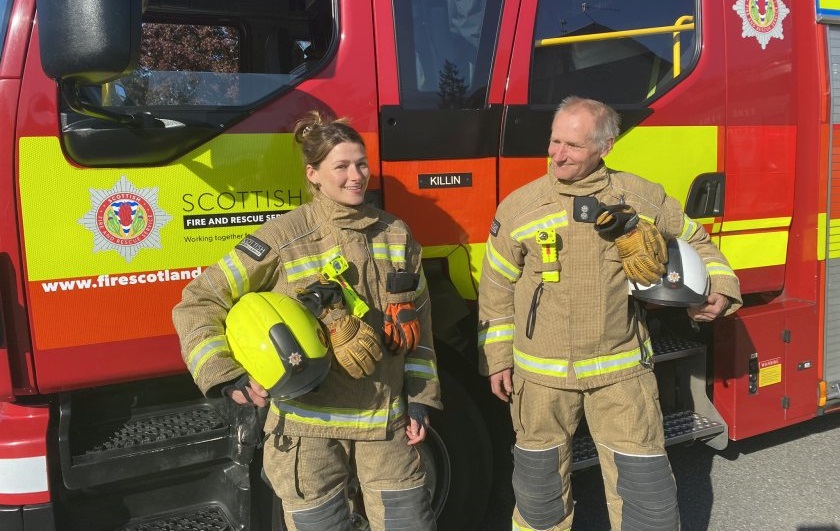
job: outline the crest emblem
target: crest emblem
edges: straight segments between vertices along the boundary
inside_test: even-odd
[[[299,366],[302,362],[302,355],[298,352],[294,352],[289,355],[289,363],[294,367],[295,367]]]
[[[764,50],[773,37],[783,39],[783,27],[782,23],[790,11],[782,0],[737,0],[731,8],[742,18],[742,38],[755,37]]]
[[[160,229],[173,218],[157,206],[157,188],[138,189],[124,175],[110,190],[90,189],[91,209],[78,222],[94,234],[94,252],[115,250],[129,263],[141,248],[160,248]]]
[[[674,270],[668,272],[666,277],[667,281],[673,284],[680,282],[681,278],[681,276],[679,272]]]

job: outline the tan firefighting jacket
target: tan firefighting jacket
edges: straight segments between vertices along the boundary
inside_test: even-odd
[[[349,377],[335,360],[325,381],[313,391],[293,400],[272,402],[265,430],[289,435],[364,440],[381,440],[390,431],[405,424],[406,400],[441,409],[440,390],[433,344],[429,295],[421,265],[421,247],[412,237],[405,223],[384,211],[370,206],[345,207],[316,192],[314,200],[282,216],[268,221],[184,288],[181,302],[173,309],[173,321],[181,341],[183,358],[198,387],[206,394],[218,393],[221,387],[244,374],[243,368],[231,358],[224,333],[226,313],[243,294],[253,291],[276,291],[293,297],[296,289],[305,287],[318,279],[322,267],[341,253],[350,266],[343,276],[370,308],[363,319],[379,332],[383,327],[383,310],[386,305],[386,274],[399,268],[420,274],[421,280],[415,296],[422,336],[418,347],[407,355],[393,355],[381,345],[383,356],[372,375],[358,380]]]
[[[565,183],[546,175],[516,190],[500,203],[491,227],[479,285],[479,371],[486,376],[511,367],[525,379],[547,386],[572,389],[590,389],[622,380],[650,370],[640,363],[644,354],[651,352],[648,331],[634,320],[634,307],[628,295],[628,282],[612,239],[603,237],[593,229],[595,224],[574,220],[574,196],[593,196],[606,205],[625,203],[634,207],[641,217],[654,223],[665,239],[680,238],[692,245],[704,260],[711,279],[711,291],[730,297],[732,304],[727,313],[734,312],[741,304],[739,282],[727,261],[710,239],[703,227],[686,216],[675,199],[666,195],[662,186],[628,173],[614,171],[602,165],[590,175],[575,183]],[[542,228],[556,234],[556,244],[550,245],[537,242],[537,234]],[[532,329],[530,340],[525,332],[529,325]]]

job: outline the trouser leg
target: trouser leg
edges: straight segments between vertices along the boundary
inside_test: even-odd
[[[276,493],[283,503],[284,519],[288,531],[350,531],[351,527],[346,492],[349,470],[348,447],[342,441],[316,438],[299,438],[276,435],[270,438],[264,452],[264,470]]]
[[[544,530],[565,531],[570,529],[574,516],[570,480],[570,471],[572,455],[571,440],[583,413],[581,392],[548,388],[521,379],[514,374],[514,390],[511,407],[513,425],[516,432],[516,444],[513,451],[514,469],[512,481],[516,502],[513,518],[512,529],[516,531]]]
[[[425,484],[425,472],[417,446],[408,446],[404,428],[395,431],[389,439],[382,441],[355,441],[355,460],[358,477],[361,485],[366,514],[372,531],[435,531],[437,528],[434,514],[431,508],[431,496]]]
[[[662,415],[659,403],[656,379],[652,372],[588,392],[584,402],[589,429],[598,450],[612,529],[616,531],[673,531],[679,529],[679,517],[676,486],[665,449]]]

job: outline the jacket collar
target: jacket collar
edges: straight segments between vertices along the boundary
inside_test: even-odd
[[[326,221],[338,228],[361,230],[366,228],[379,221],[379,210],[372,206],[365,203],[358,206],[349,206],[340,204],[329,198],[319,191],[316,191],[313,198],[313,202],[316,208]]]
[[[558,180],[549,174],[548,177],[551,182],[552,188],[556,193],[569,196],[588,196],[593,195],[607,187],[610,182],[610,178],[609,171],[602,160],[600,164],[592,173],[582,179],[574,182],[567,182]]]

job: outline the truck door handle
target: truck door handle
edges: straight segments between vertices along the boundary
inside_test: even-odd
[[[704,173],[697,176],[692,183],[689,189],[688,196],[685,207],[685,214],[691,218],[704,218],[722,216],[724,207],[725,173],[714,172],[716,173]]]

